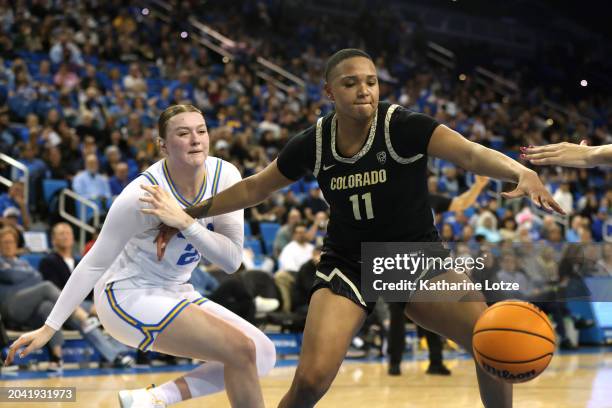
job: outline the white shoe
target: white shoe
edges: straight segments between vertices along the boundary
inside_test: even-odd
[[[280,302],[276,299],[272,298],[265,298],[258,296],[254,298],[256,310],[256,312],[261,313],[266,313],[271,312],[275,310],[280,306]]]
[[[82,329],[84,333],[88,333],[95,329],[100,327],[102,325],[101,324],[97,317],[93,316],[88,318],[87,318],[82,328]]]
[[[151,387],[131,390],[121,390],[119,393],[119,401],[121,408],[165,408],[166,404],[162,401],[158,400],[151,391],[149,390],[155,386],[149,386]]]

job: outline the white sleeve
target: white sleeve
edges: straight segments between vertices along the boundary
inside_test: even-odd
[[[46,324],[58,331],[66,320],[82,302],[105,272],[119,255],[133,236],[155,227],[159,222],[157,217],[144,215],[140,210],[144,205],[138,200],[145,192],[140,188],[140,184],[151,184],[143,177],[138,177],[123,190],[113,203],[107,215],[98,238],[93,246],[74,270],[64,288],[48,318]]]
[[[236,271],[239,267],[242,261],[244,234],[244,210],[240,210],[213,217],[214,232],[209,230],[197,222],[193,224],[181,232],[185,237],[208,261],[221,267],[225,272],[230,274]],[[240,174],[237,168],[228,162],[223,162],[223,176],[219,188],[219,192],[238,182],[242,179]]]

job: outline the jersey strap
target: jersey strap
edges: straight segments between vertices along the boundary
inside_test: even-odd
[[[388,108],[385,119],[385,124],[384,128],[385,132],[385,142],[388,150],[392,158],[397,162],[401,164],[408,164],[416,161],[420,159],[425,155],[421,154],[418,154],[407,158],[403,158],[399,156],[392,146],[390,138],[390,124],[393,113],[400,105],[394,104]]]
[[[322,117],[317,120],[315,139],[316,146],[315,165],[314,169],[313,174],[316,179],[320,170],[321,165],[322,149],[322,135],[323,119]]]
[[[217,193],[222,168],[223,160],[219,159],[218,158],[217,162],[213,179],[212,190],[211,194],[214,195]]]
[[[139,174],[140,175],[144,176],[152,185],[159,185],[159,184],[155,178],[150,172],[146,171]]]

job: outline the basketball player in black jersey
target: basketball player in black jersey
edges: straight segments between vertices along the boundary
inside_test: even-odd
[[[198,218],[209,217],[256,205],[275,191],[294,182],[310,171],[315,175],[331,210],[328,232],[311,296],[299,364],[290,389],[280,403],[280,407],[312,407],[325,394],[335,377],[353,337],[363,323],[372,306],[363,300],[360,290],[360,242],[387,241],[440,242],[428,201],[427,180],[427,156],[432,155],[452,162],[468,171],[517,184],[516,189],[503,195],[508,198],[527,196],[539,207],[563,212],[542,184],[536,173],[502,154],[467,140],[454,131],[425,115],[412,112],[400,106],[380,102],[377,72],[372,60],[364,51],[345,48],[328,59],[325,76],[327,96],[335,103],[335,111],[318,120],[316,124],[293,137],[273,162],[259,173],[245,179],[195,207],[186,210],[190,216]],[[415,302],[408,302],[405,313],[416,323],[453,340],[471,352],[472,328],[487,305],[483,302]],[[140,199],[154,206],[141,211],[157,215],[165,225],[158,238],[158,254],[162,257],[165,244],[176,231],[171,230],[185,214],[179,212],[165,192],[154,187],[144,186],[149,194]],[[512,406],[512,389],[510,384],[500,382],[477,367],[481,398],[486,407],[504,408]],[[467,292],[465,296],[479,296]]]

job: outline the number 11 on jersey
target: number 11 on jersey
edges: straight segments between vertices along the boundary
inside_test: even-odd
[[[371,193],[369,192],[361,196],[365,204],[366,212],[366,219],[373,219],[374,217],[372,202],[371,197]],[[356,220],[362,220],[361,215],[359,203],[359,194],[355,194],[349,197],[350,202],[351,200],[354,216]]]

